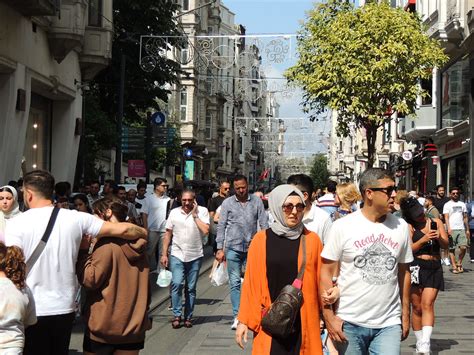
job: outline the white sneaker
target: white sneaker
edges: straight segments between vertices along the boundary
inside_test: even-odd
[[[444,260],[444,264],[447,266],[450,266],[451,264],[449,258],[445,258]]]
[[[416,354],[424,354],[429,355],[430,353],[430,342],[417,342],[416,345]]]
[[[231,326],[231,328],[232,330],[236,330],[239,323],[238,319],[236,318],[234,318],[234,320]]]

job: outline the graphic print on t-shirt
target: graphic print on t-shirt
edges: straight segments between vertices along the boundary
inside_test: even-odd
[[[393,249],[397,249],[399,246],[398,242],[393,243],[391,238],[386,238],[381,233],[377,239],[374,235],[355,242],[356,246],[360,246],[372,242],[374,243],[367,247],[362,249],[362,253],[358,255],[354,258],[354,265],[360,270],[363,280],[369,284],[374,285],[382,285],[388,283],[392,275],[392,271],[397,263],[396,258],[385,244],[390,245]]]
[[[463,210],[462,206],[454,206],[452,207],[452,211],[453,215],[455,213],[462,213],[463,211]]]

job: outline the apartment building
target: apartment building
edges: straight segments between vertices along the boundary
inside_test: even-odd
[[[227,178],[238,173],[248,176],[251,189],[256,187],[258,178],[264,169],[264,150],[261,145],[262,135],[270,129],[278,130],[274,124],[269,124],[260,118],[271,118],[277,122],[277,105],[266,88],[265,76],[260,67],[260,59],[259,48],[250,42],[245,35],[245,27],[235,24],[235,14],[219,1],[213,3],[197,0],[181,1],[181,11],[178,15],[185,43],[182,49],[171,54],[181,65],[184,72],[178,84],[173,85],[168,107],[169,116],[179,121],[182,146],[192,150],[194,154],[186,160],[194,167],[192,178],[198,180],[218,180]]]
[[[439,40],[450,60],[444,67],[434,70],[432,79],[420,84],[430,93],[430,97],[420,101],[415,119],[406,118],[403,122],[404,129],[403,137],[416,145],[408,174],[408,181],[413,189],[430,192],[439,182],[445,184],[448,188],[456,186],[461,188],[466,198],[472,198],[473,188],[473,145],[472,141],[473,127],[469,120],[474,116],[473,94],[474,66],[474,1],[470,0],[409,0],[400,4],[408,10],[418,12],[428,29],[429,36]]]
[[[3,184],[12,179],[17,179],[26,172],[36,169],[49,169],[58,180],[73,181],[80,138],[82,131],[82,91],[85,87],[84,83],[93,77],[108,64],[111,57],[112,20],[112,0],[26,0],[22,1],[2,0],[0,4],[0,21],[1,25],[0,46],[0,105],[3,115],[0,121],[0,180]]]

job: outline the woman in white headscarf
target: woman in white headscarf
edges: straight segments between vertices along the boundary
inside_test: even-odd
[[[19,209],[18,199],[18,195],[17,191],[14,187],[7,185],[0,188],[0,234],[4,235],[5,226],[8,220],[16,216],[22,212]]]
[[[242,288],[240,307],[238,316],[239,324],[236,331],[236,342],[242,349],[247,339],[249,329],[254,332],[254,337],[252,349],[253,354],[322,354],[322,347],[319,329],[320,324],[319,313],[319,292],[318,287],[319,273],[321,261],[320,256],[322,245],[318,236],[305,228],[302,222],[305,204],[303,194],[294,185],[280,185],[271,192],[269,198],[269,209],[275,220],[267,230],[259,231],[253,238],[248,253],[246,272]],[[262,310],[267,309],[275,300],[283,287],[292,283],[296,279],[302,260],[303,249],[300,245],[301,235],[305,235],[306,242],[306,261],[302,285],[303,303],[294,325],[294,332],[283,339],[275,338],[268,334],[261,328]]]
[[[0,209],[4,215],[7,220],[16,216],[21,213],[20,208],[19,210],[18,195],[17,190],[13,187],[9,185],[5,185],[0,188]]]

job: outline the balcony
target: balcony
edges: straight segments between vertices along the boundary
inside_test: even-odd
[[[86,15],[86,8],[87,0],[62,0],[61,11],[61,18],[53,18],[48,34],[48,40],[51,53],[54,59],[59,63],[67,56],[70,51],[82,45],[84,38]]]
[[[12,7],[25,16],[55,16],[60,6],[60,0],[6,0],[5,2]]]
[[[82,73],[84,81],[91,80],[103,69],[108,66],[109,63],[112,56],[112,30],[100,27],[86,27],[84,37],[83,49],[79,59]]]
[[[416,112],[416,117],[412,118],[406,117],[404,127],[405,125],[405,131],[404,136],[407,141],[416,141],[426,139],[433,135],[437,129],[436,114],[436,109],[429,105],[426,106],[421,106]]]

